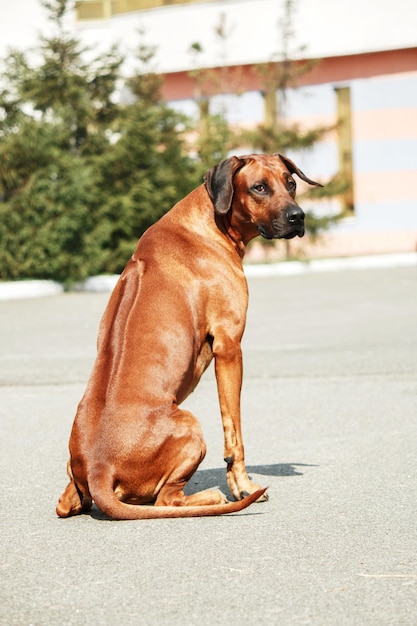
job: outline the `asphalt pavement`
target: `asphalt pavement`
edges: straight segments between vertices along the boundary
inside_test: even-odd
[[[97,512],[68,519],[57,519],[54,508],[66,482],[67,444],[72,421],[94,358],[98,323],[108,298],[107,293],[63,293],[47,297],[0,302],[1,537],[0,558],[0,624],[6,626],[181,626],[300,626],[416,626],[417,617],[417,266],[249,278],[250,305],[244,342],[243,425],[247,464],[253,480],[269,487],[269,502],[256,504],[240,514],[215,518],[114,522]],[[189,485],[191,491],[217,485],[226,490],[222,432],[212,366],[185,405],[200,418],[208,447],[207,457]]]

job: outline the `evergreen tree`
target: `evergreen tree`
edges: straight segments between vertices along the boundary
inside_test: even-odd
[[[138,237],[181,198],[203,181],[195,161],[187,154],[185,136],[188,126],[188,119],[170,108],[163,102],[160,91],[162,78],[153,69],[154,49],[143,42],[143,33],[140,33],[140,42],[137,52],[137,69],[134,76],[126,82],[125,100],[129,102],[123,106],[118,120],[112,149],[105,154],[101,164],[102,178],[100,183],[107,218],[111,226],[111,237],[108,243],[108,258],[105,269],[110,272],[120,271],[134,250]]]
[[[187,129],[187,119],[164,105],[160,93],[161,80],[151,67],[155,50],[140,42],[138,54],[139,66],[137,74],[127,82],[127,103],[115,104],[116,83],[120,78],[121,58],[115,47],[95,60],[65,28],[66,16],[71,0],[43,0],[53,31],[46,37],[41,37],[37,52],[38,64],[32,67],[25,53],[13,51],[6,60],[0,78],[0,271],[0,279],[32,277],[71,282],[102,271],[117,272],[123,268],[134,249],[137,240],[144,230],[201,181],[201,173],[187,153],[184,135]]]
[[[114,50],[96,60],[84,61],[85,49],[65,30],[65,16],[69,6],[69,0],[52,0],[44,3],[52,29],[51,36],[41,38],[36,54],[39,61],[35,67],[30,64],[28,54],[13,50],[5,61],[0,80],[0,244],[0,278],[53,278],[64,282],[78,280],[100,269],[104,261],[103,245],[108,236],[108,227],[103,222],[98,190],[98,157],[108,146],[108,132],[118,112],[112,98],[122,59]]]

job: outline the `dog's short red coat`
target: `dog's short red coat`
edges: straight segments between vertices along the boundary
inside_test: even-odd
[[[258,499],[266,499],[265,490],[250,481],[246,473],[240,422],[240,396],[242,381],[241,337],[244,331],[248,299],[247,286],[242,264],[245,245],[260,233],[268,237],[290,237],[304,234],[304,215],[296,203],[293,173],[314,185],[290,160],[282,156],[251,155],[226,159],[206,175],[205,182],[177,204],[144,234],[112,293],[100,325],[97,358],[75,418],[70,440],[69,482],[57,505],[57,515],[65,517],[90,509],[93,500],[104,513],[115,519],[135,519],[216,515],[239,511]],[[224,432],[224,456],[227,463],[227,481],[236,502],[228,502],[220,491],[212,489],[185,496],[183,488],[204,458],[206,448],[199,422],[192,414],[178,407],[195,387],[213,357]]]

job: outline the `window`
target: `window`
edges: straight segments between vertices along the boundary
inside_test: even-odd
[[[78,21],[97,19],[108,19],[113,16],[125,13],[172,5],[186,4],[198,1],[196,0],[78,0],[76,3],[76,15]]]

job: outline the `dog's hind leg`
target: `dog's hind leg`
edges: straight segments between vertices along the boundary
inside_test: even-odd
[[[166,455],[165,459],[167,466],[173,468],[159,492],[155,502],[155,506],[199,506],[223,504],[228,502],[226,496],[218,489],[209,489],[189,495],[185,495],[183,490],[186,484],[195,472],[205,456],[206,446],[200,424],[193,414],[188,411],[176,409],[171,418],[173,420],[174,436],[169,438],[169,444],[164,451]]]

